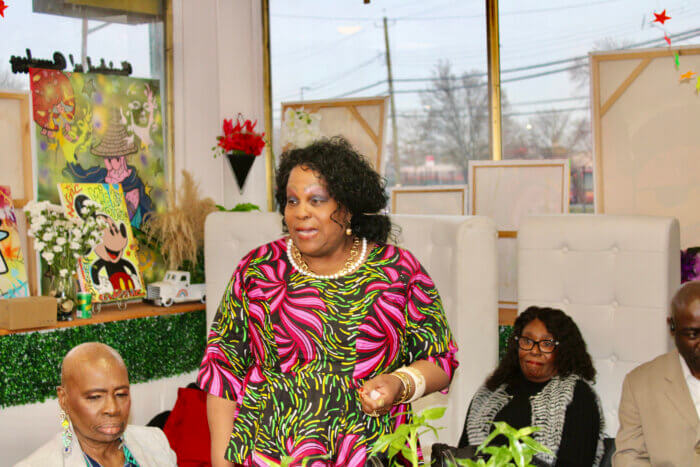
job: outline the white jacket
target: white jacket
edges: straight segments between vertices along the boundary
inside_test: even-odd
[[[124,442],[141,467],[162,467],[177,466],[177,458],[162,430],[155,427],[128,425],[123,435]],[[38,449],[28,457],[15,465],[15,467],[85,467],[85,459],[76,436],[73,437],[71,454],[63,455],[62,433],[60,433],[51,440]]]

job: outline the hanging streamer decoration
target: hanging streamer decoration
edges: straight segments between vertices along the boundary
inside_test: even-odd
[[[670,37],[666,30],[663,27],[667,21],[673,18],[668,16],[665,9],[660,13],[653,12],[654,19],[651,21],[651,25],[662,28],[664,34],[664,38],[670,50],[672,46],[672,42]],[[683,83],[685,82],[690,83],[693,78],[697,73],[691,70],[689,70],[679,75],[679,82]],[[673,53],[675,69],[680,72],[680,55],[678,50],[674,50]],[[695,88],[696,94],[700,94],[700,76],[697,77]]]

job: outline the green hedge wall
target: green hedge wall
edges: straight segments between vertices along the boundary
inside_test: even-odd
[[[204,310],[193,312],[119,321],[36,332],[0,336],[0,408],[43,401],[56,396],[56,387],[60,382],[60,364],[64,355],[73,347],[84,342],[98,341],[114,347],[122,356],[128,369],[131,383],[139,383],[189,372],[198,369],[204,352],[206,341],[206,319]]]
[[[510,336],[512,334],[513,326],[499,325],[499,362],[503,357],[507,347],[507,343]]]

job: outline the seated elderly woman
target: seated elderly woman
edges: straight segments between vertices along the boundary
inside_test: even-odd
[[[494,421],[503,421],[516,428],[531,426],[541,427],[532,435],[534,439],[550,449],[554,455],[538,454],[532,462],[538,465],[585,466],[599,465],[603,452],[603,417],[600,403],[591,385],[595,377],[595,370],[578,327],[570,317],[560,310],[531,306],[516,319],[506,354],[499,365],[473,397],[467,415],[459,447],[481,444],[492,430]],[[501,436],[492,441],[493,445],[506,444],[507,440]]]
[[[56,389],[61,410],[61,423],[63,431],[20,463],[16,467],[34,466],[38,467],[63,466],[88,467],[111,466],[138,467],[155,466],[177,466],[177,460],[163,432],[158,428],[127,425],[131,405],[129,380],[126,367],[120,355],[112,348],[101,343],[92,342],[79,345],[70,350],[63,359],[61,370],[61,385]]]

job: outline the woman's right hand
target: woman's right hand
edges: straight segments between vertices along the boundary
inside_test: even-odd
[[[403,385],[400,379],[389,374],[381,374],[371,379],[366,381],[364,385],[358,389],[363,411],[370,416],[380,416],[388,413],[402,391]]]

